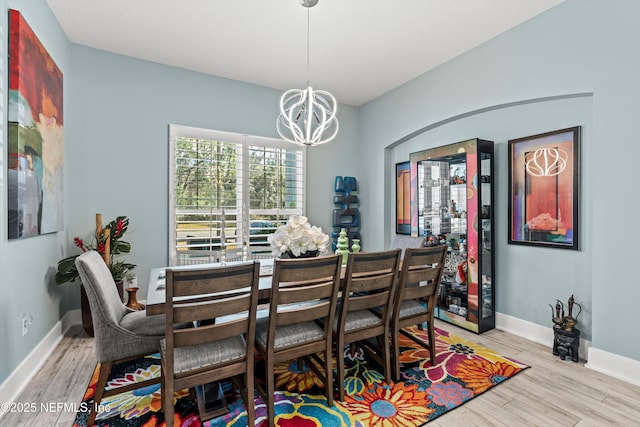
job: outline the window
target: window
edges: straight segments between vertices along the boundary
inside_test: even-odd
[[[305,152],[303,148],[275,139],[180,126],[170,124],[170,181],[169,185],[170,225],[169,260],[171,265],[217,260],[223,249],[227,255],[239,252],[245,242],[254,257],[271,252],[267,238],[281,224],[287,221],[290,215],[304,213],[304,176]]]

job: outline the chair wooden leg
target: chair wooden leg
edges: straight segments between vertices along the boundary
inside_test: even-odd
[[[337,370],[338,392],[340,401],[344,401],[345,390],[344,387],[345,376],[344,361],[344,344],[343,339],[339,339],[336,345],[336,350]],[[353,343],[350,345],[353,346]]]
[[[90,410],[90,414],[87,423],[88,427],[94,424],[97,415],[96,410],[102,399],[105,390],[106,382],[111,371],[113,363],[112,361],[107,361],[100,364],[100,370],[98,380],[96,385],[93,403]]]
[[[173,378],[168,376],[164,373],[164,382],[163,380],[164,387],[161,388],[161,397],[164,408],[163,407],[164,412],[166,427],[173,427],[174,423],[174,403],[173,399],[174,395],[174,385]]]
[[[247,367],[247,371],[245,374],[245,381],[246,390],[245,407],[247,411],[247,418],[248,426],[255,426],[254,389],[254,381],[253,362]]]
[[[325,386],[328,406],[333,406],[334,383],[333,382],[332,357],[332,346],[330,342],[327,349],[325,349]]]
[[[266,366],[266,401],[268,421],[270,427],[274,427],[275,423],[275,409],[274,405],[275,397],[275,376],[274,367],[272,362],[267,360],[265,364]]]
[[[384,371],[385,381],[388,385],[392,381],[391,374],[391,346],[390,341],[387,336],[383,336],[381,340],[379,340],[380,348],[383,354],[381,355],[384,366],[383,369]]]
[[[428,324],[428,335],[429,343],[430,361],[432,366],[435,366],[436,361],[436,355],[435,351],[436,347],[435,342],[435,337],[433,321],[432,319]]]
[[[399,352],[398,337],[399,331],[394,327],[392,334],[392,344],[391,348],[393,355],[392,359],[393,363],[393,381],[395,382],[399,381],[400,377],[400,362],[399,358],[400,358]]]

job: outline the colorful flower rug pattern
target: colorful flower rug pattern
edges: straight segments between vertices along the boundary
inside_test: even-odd
[[[524,364],[500,355],[493,351],[436,328],[436,366],[430,365],[429,352],[401,334],[401,380],[396,383],[386,383],[379,367],[366,360],[360,349],[351,355],[349,347],[345,347],[345,402],[335,400],[333,407],[327,407],[322,384],[306,365],[299,366],[296,361],[276,367],[276,391],[275,401],[277,426],[323,427],[342,426],[365,427],[373,426],[396,427],[420,426],[461,405],[527,368]],[[152,427],[165,425],[161,407],[160,384],[103,399],[101,406],[108,409],[98,415],[97,426],[135,426]],[[222,383],[229,409],[226,415],[202,423],[198,417],[197,404],[186,390],[177,392],[174,397],[176,405],[175,426],[238,427],[248,425],[240,394],[229,383]],[[155,354],[132,362],[111,374],[109,384],[120,385],[160,375],[159,356]],[[92,401],[99,370],[97,366],[80,407],[86,409]],[[259,427],[266,426],[266,406],[257,394],[255,402],[257,423]],[[88,412],[78,412],[74,426],[86,426]],[[414,328],[408,330],[427,342],[427,332]],[[256,374],[259,382],[262,372],[258,363]]]

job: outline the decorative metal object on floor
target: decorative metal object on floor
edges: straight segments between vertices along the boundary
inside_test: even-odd
[[[569,355],[574,362],[579,362],[578,350],[579,346],[580,331],[574,328],[570,331],[558,328],[557,327],[554,331],[553,355],[559,356],[563,361]]]
[[[577,319],[583,309],[580,304],[575,302],[573,293],[568,300],[567,307],[569,313],[565,316],[565,305],[559,300],[556,301],[554,314],[554,306],[549,304],[552,310],[552,318],[554,334],[553,355],[560,356],[563,361],[569,355],[574,362],[578,362],[579,358],[578,353],[580,331],[574,327],[578,324]],[[573,317],[573,311],[576,304],[579,309],[578,313]]]

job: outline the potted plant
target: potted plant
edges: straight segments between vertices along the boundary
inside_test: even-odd
[[[275,232],[268,237],[269,242],[274,256],[279,257],[287,257],[291,258],[317,256],[320,253],[325,253],[330,240],[329,236],[322,231],[322,228],[309,224],[307,217],[300,215],[294,215],[289,218],[287,223],[278,227]]]
[[[123,298],[122,282],[128,271],[135,268],[135,264],[127,263],[117,257],[122,254],[130,253],[131,244],[121,239],[129,227],[129,219],[125,216],[119,216],[102,228],[102,221],[101,214],[96,214],[96,232],[90,244],[78,237],[73,237],[74,245],[84,252],[95,250],[101,255],[107,265],[118,288],[119,295]],[[80,281],[79,275],[74,261],[81,254],[75,254],[59,261],[54,279],[57,284]],[[81,303],[83,326],[88,335],[93,336],[93,328],[88,300],[84,288],[81,284]]]

